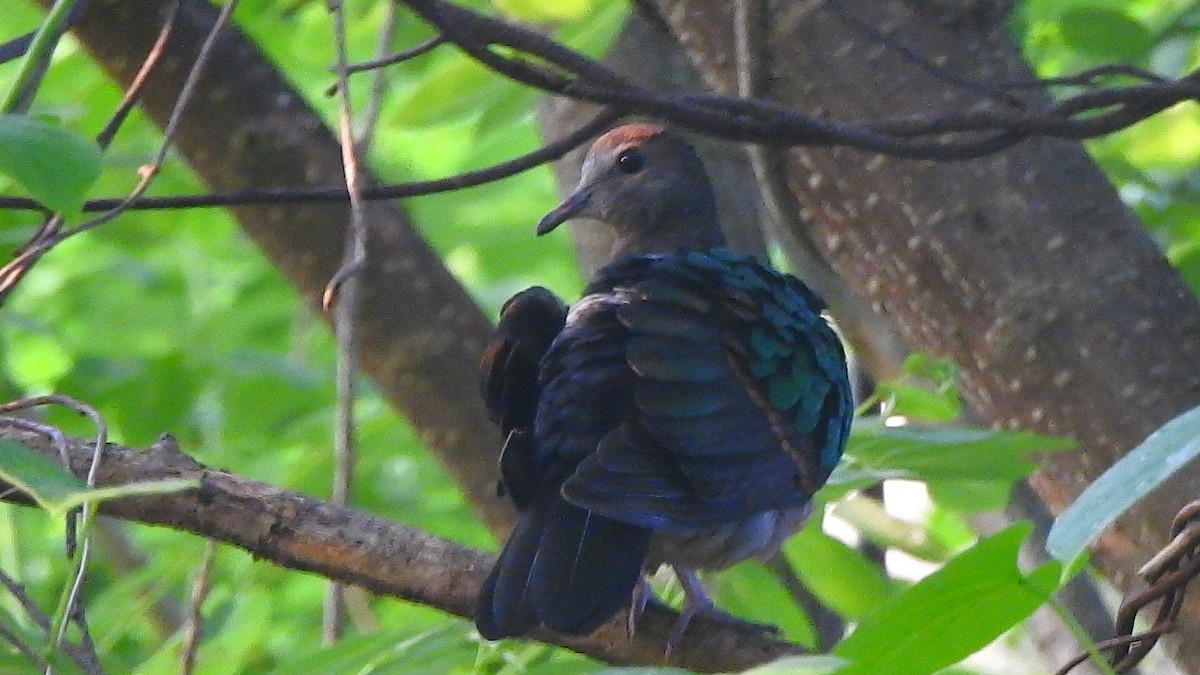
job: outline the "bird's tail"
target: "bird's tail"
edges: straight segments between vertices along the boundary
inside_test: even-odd
[[[481,636],[491,639],[521,635],[542,624],[558,632],[577,634],[588,633],[600,626],[629,600],[640,575],[650,539],[649,530],[609,519],[566,502],[555,492],[538,500],[524,511],[481,590],[475,613],[476,624]]]

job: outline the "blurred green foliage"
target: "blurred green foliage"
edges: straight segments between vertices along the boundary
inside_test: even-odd
[[[69,394],[99,408],[118,442],[142,446],[169,429],[188,453],[205,463],[314,495],[329,493],[333,355],[330,334],[222,211],[201,210],[130,214],[63,244],[42,261],[0,312],[0,400],[53,391]],[[818,596],[844,618],[871,628],[839,654],[867,660],[903,627],[880,606],[952,607],[955,576],[991,569],[995,576],[971,581],[1013,609],[983,625],[954,624],[960,638],[950,664],[1011,625],[1039,600],[1014,565],[1021,530],[1009,530],[975,549],[965,515],[1001,504],[1012,481],[1031,469],[1028,453],[1059,448],[1052,440],[941,427],[960,413],[952,367],[915,356],[902,378],[879,389],[889,411],[928,425],[893,433],[877,419],[863,425],[825,500],[882,475],[928,480],[935,502],[925,521],[905,524],[926,536],[925,556],[941,563],[957,552],[975,562],[966,573],[961,563],[911,596],[858,550],[822,532],[820,516],[784,548],[787,559]],[[363,597],[349,638],[329,649],[317,648],[323,579],[275,568],[231,547],[217,554],[197,673],[594,673],[603,667],[578,655],[531,643],[480,644],[468,623],[396,599]],[[369,160],[375,175],[388,182],[436,177],[510,158],[540,144],[533,118],[534,93],[493,76],[453,50],[444,48],[388,70],[389,86]],[[404,205],[451,270],[490,313],[515,291],[536,282],[573,297],[582,285],[565,237],[534,239],[531,224],[556,201],[550,169],[542,167],[496,184],[409,200]],[[1031,0],[1017,4],[1012,30],[1040,75],[1052,77],[1120,59],[1172,78],[1196,66],[1200,8],[1178,0]],[[183,634],[164,625],[164,606],[182,605],[205,542],[165,529],[128,525],[129,537],[147,559],[133,566],[106,552],[104,534],[85,586],[91,626],[106,667],[113,672],[174,672]],[[1188,104],[1088,146],[1193,288],[1200,290],[1200,115]],[[352,502],[358,507],[480,548],[496,545],[409,427],[363,382],[357,403],[361,450]],[[333,119],[330,24],[325,3],[314,0],[242,0],[235,16],[239,26],[255,39],[327,122]],[[0,505],[0,567],[19,580],[43,607],[53,607],[69,571],[61,551],[61,521],[36,510]],[[69,38],[60,47],[33,109],[86,139],[100,128],[121,95]],[[592,55],[602,54],[628,9],[622,0],[474,0],[463,4],[538,22],[565,21],[554,36]],[[772,575],[752,563],[723,574],[715,588],[721,605],[750,618],[779,624],[788,638],[812,645],[814,629]],[[159,139],[152,125],[136,111],[106,153],[91,195],[125,194]],[[370,56],[385,8],[381,2],[351,0],[346,5],[352,58]],[[159,195],[202,191],[184,163],[172,157],[151,190]],[[0,212],[0,247],[19,247],[39,221],[33,213]],[[43,16],[33,4],[8,2],[0,41],[36,27]],[[401,18],[394,47],[411,46],[431,35],[419,21]],[[49,408],[45,419],[74,434],[92,433],[75,415]],[[42,194],[7,169],[0,173],[0,194]],[[13,597],[0,593],[0,618],[30,629]],[[983,470],[954,452],[969,447],[996,459]],[[22,659],[0,643],[0,673],[19,668]],[[367,101],[367,79],[359,77],[350,92],[358,110]],[[832,672],[835,662],[805,661],[811,672]],[[7,88],[15,70],[0,65],[0,90]]]

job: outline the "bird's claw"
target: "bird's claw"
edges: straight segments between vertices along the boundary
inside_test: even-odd
[[[690,623],[696,616],[703,615],[709,620],[744,629],[774,634],[779,633],[779,628],[774,625],[749,621],[733,615],[715,606],[700,582],[694,571],[680,568],[673,568],[684,590],[685,599],[677,619],[667,639],[664,656],[668,662],[674,650],[680,643]]]
[[[649,582],[645,577],[640,577],[634,589],[627,617],[627,636],[632,639],[636,634],[637,625],[645,611],[646,607],[651,605],[669,609],[669,606],[656,596]]]

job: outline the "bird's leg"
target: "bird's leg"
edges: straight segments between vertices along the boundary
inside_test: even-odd
[[[644,575],[639,577],[638,581],[634,588],[627,617],[627,636],[631,638],[635,637],[637,624],[644,611],[649,599],[655,595]]]
[[[631,602],[627,619],[627,633],[630,638],[635,637],[637,625],[645,611],[647,606],[652,605],[667,610],[673,609],[655,594],[652,586],[648,577],[642,576],[633,590]]]
[[[671,566],[684,591],[685,599],[678,618],[667,640],[665,653],[668,660],[674,648],[682,639],[690,622],[696,615],[703,614],[715,621],[752,628],[772,633],[778,633],[778,627],[744,620],[716,607],[693,569]]]

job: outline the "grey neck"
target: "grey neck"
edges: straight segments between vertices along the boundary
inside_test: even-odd
[[[615,228],[616,234],[612,251],[612,258],[627,255],[673,254],[682,251],[706,250],[726,246],[725,238],[718,224],[710,220],[709,222],[700,222],[692,221],[685,224],[665,224],[650,231],[639,230],[630,231],[620,227]]]

